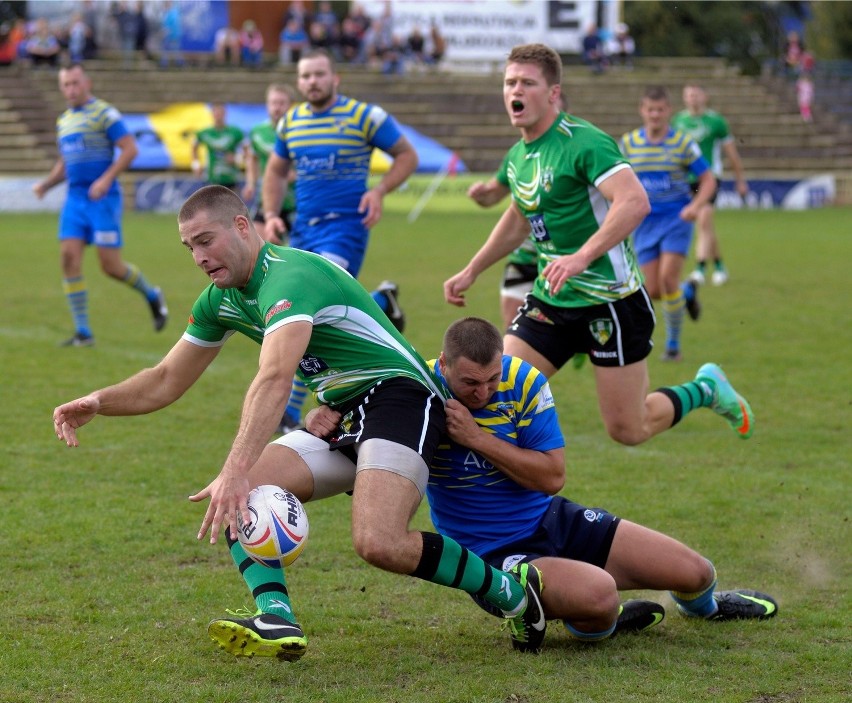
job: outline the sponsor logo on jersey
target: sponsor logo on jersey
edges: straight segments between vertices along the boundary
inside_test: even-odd
[[[284,311],[289,310],[292,306],[291,301],[285,299],[278,302],[270,308],[265,317],[265,322],[267,323],[277,314]]]
[[[597,319],[590,322],[589,327],[590,332],[593,337],[599,344],[604,345],[607,343],[612,336],[613,330],[613,324],[611,320],[605,319]]]
[[[305,376],[312,376],[328,369],[328,365],[324,361],[313,355],[305,354],[300,361],[299,366]]]
[[[593,523],[598,522],[602,520],[604,516],[603,514],[587,508],[584,512],[584,518],[588,521]]]
[[[549,193],[553,187],[554,179],[554,170],[552,166],[547,166],[542,173],[540,181],[541,186],[544,191]]]

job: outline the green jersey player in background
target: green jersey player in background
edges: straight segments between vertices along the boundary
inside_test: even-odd
[[[212,620],[207,632],[227,652],[240,656],[275,656],[291,661],[303,656],[308,642],[293,613],[283,571],[252,563],[237,539],[237,514],[250,523],[246,497],[253,486],[278,482],[279,451],[285,451],[285,462],[303,462],[298,453],[267,442],[277,426],[296,371],[321,402],[347,417],[321,450],[357,462],[352,502],[352,537],[356,552],[373,566],[477,594],[508,617],[515,646],[538,650],[546,627],[539,597],[540,583],[537,568],[521,564],[511,576],[490,566],[455,541],[435,533],[410,530],[410,522],[425,493],[431,460],[445,427],[444,393],[426,362],[402,336],[366,290],[342,268],[317,254],[268,244],[255,229],[245,204],[229,188],[207,185],[185,201],[178,218],[181,241],[211,282],[194,304],[185,333],[160,363],[121,382],[66,403],[54,409],[54,433],[69,446],[78,446],[77,430],[98,415],[145,415],[175,402],[195,383],[235,331],[260,343],[259,369],[247,391],[237,434],[219,475],[189,500],[211,499],[197,536],[215,543],[223,525],[232,558],[256,600],[257,613]]]
[[[195,176],[200,178],[204,170],[199,158],[202,147],[206,150],[206,180],[208,184],[222,185],[236,191],[241,173],[237,158],[244,136],[242,130],[235,126],[226,124],[227,111],[224,103],[218,102],[211,105],[211,110],[214,122],[212,126],[196,132],[192,146],[192,169]]]
[[[704,89],[696,83],[687,83],[683,89],[684,110],[677,113],[671,121],[674,127],[689,134],[698,144],[715,177],[720,180],[723,171],[722,152],[726,155],[734,172],[736,192],[743,198],[749,191],[741,159],[727,122],[721,114],[707,107],[708,98]],[[696,268],[690,277],[700,284],[705,284],[707,263],[713,261],[712,283],[718,286],[728,282],[728,272],[723,262],[714,223],[715,193],[712,200],[701,207],[697,219]],[[697,181],[693,181],[693,192],[697,192]]]
[[[245,202],[250,203],[263,191],[259,188],[269,157],[275,145],[277,124],[294,102],[294,91],[289,85],[273,83],[266,89],[266,106],[268,119],[250,130],[244,157],[246,176],[246,181],[242,190],[242,196]],[[288,188],[279,213],[288,234],[292,227],[291,219],[295,211],[295,197],[293,187],[295,180],[295,169],[288,174]],[[253,218],[256,223],[265,224],[265,209],[260,196],[254,204]]]
[[[522,139],[508,152],[497,178],[512,190],[513,200],[485,242],[466,267],[443,284],[447,302],[463,307],[465,293],[479,274],[518,247],[531,231],[538,251],[539,276],[505,339],[505,354],[520,357],[551,378],[575,353],[587,353],[594,367],[600,409],[608,434],[617,441],[629,445],[639,444],[673,426],[694,408],[709,407],[725,418],[740,437],[749,438],[754,424],[751,409],[715,364],[703,364],[694,380],[649,392],[647,357],[651,351],[655,316],[628,237],[650,211],[647,193],[613,139],[596,127],[559,109],[562,66],[558,53],[543,44],[515,46],[508,57],[503,86],[504,103],[512,124],[520,129]]]

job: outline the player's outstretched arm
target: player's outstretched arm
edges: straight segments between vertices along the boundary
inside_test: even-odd
[[[513,202],[503,214],[486,241],[464,269],[443,283],[446,302],[461,307],[465,305],[464,292],[472,286],[478,275],[503,258],[523,243],[530,231],[530,224]]]
[[[482,207],[491,207],[499,202],[510,193],[510,189],[492,177],[487,181],[475,181],[469,188],[467,193],[468,197]]]
[[[248,473],[257,461],[280,420],[281,410],[287,403],[292,385],[292,379],[309,343],[312,331],[312,323],[299,321],[284,325],[265,337],[261,347],[258,372],[248,389],[243,406],[239,429],[223,466],[217,477],[203,489],[188,498],[195,503],[210,497],[210,501],[197,536],[200,541],[210,530],[210,543],[216,543],[222,525],[229,525],[232,539],[237,539],[237,511],[241,511],[244,521],[250,521],[247,505],[249,488]]]
[[[94,391],[80,398],[58,406],[53,412],[54,430],[58,438],[69,446],[79,446],[77,430],[98,415],[117,416],[146,414],[163,408],[175,401],[193,384],[218,353],[219,347],[202,347],[181,339],[157,366],[142,371],[117,384]]]

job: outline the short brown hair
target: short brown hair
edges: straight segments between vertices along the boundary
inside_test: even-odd
[[[664,86],[656,85],[646,87],[642,98],[654,101],[664,101],[671,104],[668,91]]]
[[[460,358],[466,358],[478,365],[484,365],[492,363],[496,356],[503,354],[503,341],[501,333],[493,324],[481,318],[475,317],[466,317],[452,323],[445,333],[443,343],[443,355],[447,364],[451,364]]]
[[[245,203],[229,188],[219,185],[209,185],[203,187],[191,195],[183,204],[178,215],[178,222],[183,223],[193,218],[201,211],[208,211],[219,220],[230,222],[233,218],[241,215],[248,218],[249,214]]]
[[[507,63],[514,63],[533,64],[539,67],[549,86],[561,84],[562,78],[562,60],[558,53],[553,49],[543,44],[535,43],[515,46],[511,51],[507,59]]]

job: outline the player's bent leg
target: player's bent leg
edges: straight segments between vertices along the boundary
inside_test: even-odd
[[[666,418],[665,408],[653,402],[647,402],[647,392],[649,384],[647,361],[642,360],[622,367],[608,367],[594,366],[599,406],[606,430],[611,438],[620,443],[630,446],[640,444],[670,426],[673,415],[673,410]]]
[[[370,564],[395,573],[410,574],[417,568],[422,548],[422,539],[419,532],[410,531],[408,526],[422,499],[428,470],[421,457],[405,446],[384,440],[372,439],[364,442],[359,452],[358,467],[354,485],[352,507],[352,537],[356,553]],[[402,475],[396,472],[397,467],[409,465],[411,458],[401,461],[393,454],[398,451],[414,455],[422,464],[422,477]],[[366,458],[365,451],[383,448],[391,449],[382,456],[381,451]]]
[[[613,578],[619,590],[649,589],[694,593],[704,589],[714,580],[714,570],[705,558],[682,543],[669,536],[621,518],[617,526],[606,564],[605,569]]]
[[[532,562],[541,572],[543,581],[548,587],[541,592],[541,600],[547,619],[562,619],[572,636],[578,639],[601,639],[600,634],[613,630],[619,610],[619,598],[615,581],[611,575],[595,565],[580,561],[553,557],[541,557]]]

